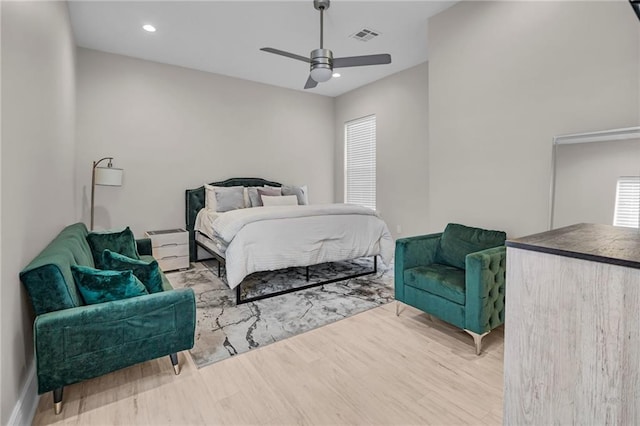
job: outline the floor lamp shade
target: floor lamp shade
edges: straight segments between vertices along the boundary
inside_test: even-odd
[[[103,186],[121,186],[122,184],[123,169],[112,167],[112,157],[106,157],[93,162],[92,173],[91,198],[91,206],[90,229],[93,230],[94,224],[94,209],[95,187],[96,185]],[[98,167],[100,163],[108,159],[108,167]]]
[[[105,186],[121,186],[122,184],[123,169],[118,168],[106,167],[96,167],[95,172],[95,184]]]

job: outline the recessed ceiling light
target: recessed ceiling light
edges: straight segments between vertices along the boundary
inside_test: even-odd
[[[331,75],[335,78],[337,78],[341,76],[341,74],[337,72],[335,72]]]
[[[155,32],[156,30],[156,29],[153,25],[147,24],[142,26],[143,29],[148,32]]]

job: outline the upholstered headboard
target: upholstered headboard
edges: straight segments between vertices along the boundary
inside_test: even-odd
[[[205,191],[204,186],[194,189],[188,189],[185,191],[186,211],[186,228],[189,233],[189,246],[190,260],[195,262],[196,256],[195,232],[194,228],[196,216],[201,209],[205,207]],[[231,178],[223,181],[210,183],[213,186],[229,187],[234,186],[243,186],[247,187],[254,186],[262,186],[266,185],[280,187],[281,183],[266,180],[261,178]]]

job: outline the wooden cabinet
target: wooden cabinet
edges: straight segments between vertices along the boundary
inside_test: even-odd
[[[165,272],[173,270],[189,268],[189,251],[188,232],[183,229],[171,229],[167,230],[146,231],[146,236],[152,240],[152,255],[158,262],[160,269]]]
[[[504,423],[516,425],[587,424],[638,424],[640,420],[640,255],[640,236],[637,230],[603,225],[579,224],[507,242],[507,279],[505,329],[505,356]]]

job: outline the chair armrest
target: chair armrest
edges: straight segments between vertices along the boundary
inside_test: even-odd
[[[404,270],[421,265],[427,265],[434,262],[437,249],[442,233],[435,233],[426,235],[404,238],[396,240],[395,258],[394,265],[395,295],[396,300],[404,301]]]
[[[140,255],[152,255],[152,243],[150,238],[144,238],[140,239],[137,239],[136,241],[138,253]]]
[[[506,246],[500,246],[469,254],[466,257],[466,269],[465,278],[466,282],[465,321],[467,329],[479,334],[486,332],[504,323],[504,305],[506,285]]]
[[[128,299],[78,307],[47,313],[37,317],[34,324],[34,336],[39,394],[70,384],[105,374],[118,369],[193,347],[195,326],[195,297],[192,289],[178,289]]]

